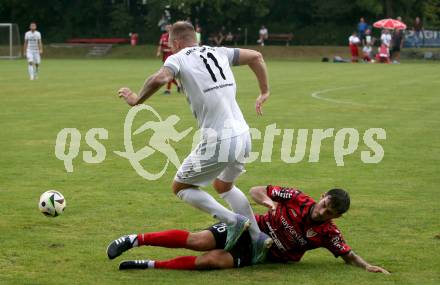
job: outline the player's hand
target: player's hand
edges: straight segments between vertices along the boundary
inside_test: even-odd
[[[158,57],[160,57],[161,53],[159,52],[157,52],[156,55]]]
[[[136,105],[137,101],[138,98],[136,94],[132,92],[129,88],[123,87],[118,90],[118,96],[123,98],[130,106],[132,106]]]
[[[42,54],[43,54],[43,50],[40,50],[39,53]]]
[[[269,199],[266,200],[261,203],[266,207],[269,208],[270,211],[272,212],[276,210],[276,206],[275,202]]]
[[[255,106],[257,114],[258,115],[263,115],[262,108],[263,103],[267,100],[270,94],[271,93],[267,92],[265,93],[261,93],[257,99],[256,102]]]
[[[385,269],[378,266],[370,265],[366,267],[366,270],[369,272],[377,273],[390,274],[390,272],[386,270]]]

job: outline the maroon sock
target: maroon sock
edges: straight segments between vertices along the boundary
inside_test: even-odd
[[[166,231],[149,233],[139,234],[137,236],[139,246],[145,245],[156,246],[171,248],[186,248],[187,240],[189,235],[189,231],[177,230],[168,230]]]
[[[154,268],[159,269],[190,270],[195,270],[196,268],[195,262],[197,257],[195,256],[181,256],[183,257],[179,257],[172,259],[164,261],[155,261],[154,266]]]
[[[169,90],[170,90],[172,82],[173,81],[171,81],[167,83],[167,85],[166,89]]]

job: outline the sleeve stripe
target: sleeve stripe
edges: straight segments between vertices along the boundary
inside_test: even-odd
[[[234,52],[233,56],[232,65],[239,65],[239,48],[234,48]]]
[[[165,66],[164,64],[164,68],[168,68],[173,74],[173,77],[176,77],[177,71],[176,67],[175,67],[171,65],[167,65]]]

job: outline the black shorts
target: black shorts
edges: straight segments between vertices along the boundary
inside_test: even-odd
[[[252,245],[251,238],[248,231],[245,231],[241,236],[233,248],[228,252],[232,255],[234,262],[234,267],[238,268],[247,266],[251,265],[252,255]],[[227,227],[225,223],[218,223],[213,225],[207,229],[213,233],[216,243],[216,249],[223,249],[225,245],[227,236]]]

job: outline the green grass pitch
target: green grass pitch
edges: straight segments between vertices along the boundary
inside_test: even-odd
[[[152,270],[120,273],[117,269],[119,260],[130,258],[164,259],[192,253],[188,251],[145,247],[132,250],[115,261],[108,261],[105,252],[108,242],[123,234],[176,228],[194,230],[202,229],[213,223],[213,219],[181,201],[172,194],[170,185],[176,169],[171,165],[163,177],[155,181],[148,181],[138,176],[127,161],[112,152],[123,150],[123,122],[129,108],[115,94],[119,87],[128,86],[138,91],[145,77],[161,66],[159,60],[43,60],[39,81],[29,81],[25,60],[0,62],[0,284],[177,284],[337,284],[440,284],[440,240],[434,237],[440,233],[439,211],[440,127],[440,65],[419,62],[397,65],[338,64],[292,61],[268,61],[272,96],[264,107],[264,117],[255,116],[254,101],[258,94],[257,84],[251,71],[245,67],[235,68],[238,101],[250,126],[263,131],[266,126],[275,122],[280,129],[296,129],[356,128],[361,136],[358,149],[344,160],[345,166],[337,167],[333,155],[333,138],[323,141],[319,163],[308,163],[309,140],[305,159],[299,163],[287,164],[280,159],[281,136],[275,137],[275,146],[271,163],[256,162],[248,165],[246,173],[236,183],[246,194],[251,186],[271,183],[298,187],[317,199],[322,192],[334,186],[346,188],[352,196],[352,207],[344,217],[336,221],[349,244],[367,261],[384,267],[393,273],[388,276],[370,273],[345,265],[324,249],[308,252],[300,263],[284,265],[264,265],[224,271],[196,272]],[[174,92],[171,96],[155,95],[147,102],[164,117],[176,113],[182,120],[176,125],[179,131],[197,126],[184,97]],[[73,162],[74,173],[66,173],[62,162],[54,156],[56,134],[63,128],[77,128],[82,134],[80,153]],[[386,129],[386,140],[379,141],[386,154],[379,164],[364,164],[360,158],[360,152],[367,149],[362,140],[363,131],[370,128]],[[81,152],[91,150],[83,138],[90,128],[106,128],[110,134],[108,140],[101,140],[107,151],[105,160],[99,164],[88,164],[83,161]],[[50,189],[60,190],[67,199],[66,213],[56,218],[48,218],[39,213],[37,205],[39,194]],[[190,152],[192,139],[189,135],[179,143],[173,143],[181,160]],[[146,168],[153,170],[163,167],[164,157],[155,153],[144,162]],[[253,151],[261,151],[262,140],[253,140]],[[266,210],[252,203],[257,213]],[[136,142],[138,148],[143,145],[140,137]],[[322,99],[311,97],[314,92]]]

